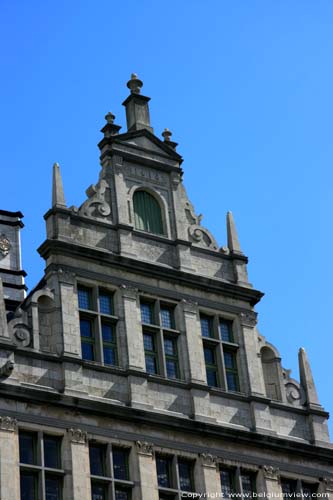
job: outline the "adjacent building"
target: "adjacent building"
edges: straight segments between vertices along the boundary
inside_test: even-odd
[[[327,430],[327,413],[320,404],[305,350],[299,349],[300,380],[296,382],[282,366],[278,349],[257,331],[255,307],[263,295],[248,281],[247,259],[240,246],[232,213],[226,215],[227,245],[220,247],[193,207],[183,185],[182,159],[168,129],[158,138],[151,127],[147,97],[141,94],[142,82],[133,74],[127,85],[131,92],[123,104],[126,110],[127,130],[123,133],[108,112],[99,145],[101,168],[97,182],[89,187],[81,207],[66,205],[59,166],[54,164],[52,206],[45,215],[47,237],[38,250],[45,263],[45,273],[34,289],[26,296],[20,252],[21,213],[0,210],[0,500],[172,500],[195,497],[220,498],[238,493],[243,495],[297,493],[307,496],[317,492],[333,496],[333,450]]]

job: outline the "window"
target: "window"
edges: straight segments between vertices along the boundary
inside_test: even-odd
[[[178,351],[179,331],[176,330],[174,305],[164,303],[159,300],[150,301],[141,300],[140,305],[143,334],[143,338],[146,366],[146,371],[151,374],[158,374],[170,379],[181,379]]]
[[[91,482],[92,500],[131,500],[131,492],[133,485],[129,477],[129,449],[118,447],[107,444],[90,443],[89,448],[90,468]]]
[[[140,230],[159,235],[164,235],[165,233],[163,228],[162,211],[160,205],[153,195],[143,190],[135,191],[133,198],[134,220],[135,228]]]
[[[229,468],[221,468],[220,471],[221,488],[222,490],[223,498],[233,498],[235,493],[239,493],[246,498],[250,498],[251,499],[256,491],[255,482],[255,474],[249,473],[246,471]],[[235,481],[239,474],[240,481]]]
[[[45,434],[41,432],[36,432],[20,431],[19,436],[20,470],[20,484],[21,500],[62,500],[62,488],[64,472],[61,467],[61,437]]]
[[[234,342],[233,325],[232,321],[216,316],[209,316],[202,314],[200,316],[201,330],[206,368],[207,384],[212,387],[220,387],[229,391],[239,392],[239,380],[237,364],[237,358],[238,344]]]
[[[191,460],[175,456],[156,454],[156,463],[159,494],[159,500],[167,499],[179,499],[183,498],[183,493],[190,492],[195,492],[194,483],[194,462]]]
[[[295,494],[299,494],[303,496],[302,498],[311,499],[313,494],[317,492],[318,488],[318,484],[303,482],[305,481],[298,481],[293,479],[281,478],[281,487],[285,498],[295,498]]]
[[[105,365],[118,366],[117,352],[116,331],[117,316],[114,316],[113,297],[112,293],[96,287],[90,288],[78,285],[78,300],[80,319],[80,328],[81,338],[82,358],[91,361],[99,361]]]

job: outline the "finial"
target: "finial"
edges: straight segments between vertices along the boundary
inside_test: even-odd
[[[114,123],[115,115],[114,115],[110,112],[108,112],[105,116],[105,120],[106,120],[108,124],[112,124]]]
[[[172,137],[172,132],[167,128],[166,127],[162,133],[163,138],[164,136],[164,141],[167,142],[171,141],[170,140],[171,135]]]
[[[321,405],[320,404],[313,377],[308,357],[304,349],[305,348],[300,348],[299,353],[299,364],[300,378],[300,382],[306,394],[307,399],[307,403],[309,406],[313,406],[317,407]]]
[[[140,94],[143,83],[139,78],[138,80],[137,74],[133,73],[131,75],[131,79],[127,82],[127,86],[131,91],[132,94]]]
[[[242,254],[235,223],[232,212],[228,211],[227,214],[227,231],[228,247],[230,251],[230,252],[235,253]]]
[[[53,166],[53,175],[52,198],[52,206],[59,206],[66,207],[66,203],[65,200],[62,180],[60,170],[59,164],[56,162]]]

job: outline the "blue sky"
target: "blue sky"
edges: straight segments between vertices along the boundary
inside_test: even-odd
[[[52,163],[60,162],[68,205],[81,205],[86,187],[97,180],[99,167],[97,143],[107,110],[116,114],[116,122],[125,127],[125,114],[121,103],[128,94],[126,83],[131,73],[136,72],[144,82],[143,94],[151,96],[151,118],[157,136],[166,126],[173,131],[173,139],[179,143],[178,152],[184,156],[185,184],[198,213],[204,213],[203,224],[211,230],[221,245],[226,243],[225,212],[233,210],[243,249],[250,259],[249,270],[251,283],[266,294],[257,310],[260,315],[259,330],[280,349],[284,366],[298,379],[297,350],[303,345],[309,354],[322,403],[329,411],[333,409],[331,385],[332,328],[331,324],[333,271],[329,255],[333,242],[332,223],[332,166],[333,152],[332,129],[333,103],[332,34],[333,2],[321,0],[250,0],[191,0],[160,2],[152,0],[44,2],[33,0],[2,0],[0,4],[2,61],[0,139],[1,197],[0,208],[24,212],[23,259],[28,275],[27,283],[31,288],[42,275],[43,263],[35,250],[45,238],[43,214],[50,208]]]

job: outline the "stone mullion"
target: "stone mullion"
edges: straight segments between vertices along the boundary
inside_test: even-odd
[[[282,490],[280,480],[279,469],[271,466],[264,465],[258,474],[258,478],[257,482],[262,488],[263,492],[268,493],[274,494],[282,497]]]
[[[138,302],[138,291],[136,288],[126,285],[122,285],[121,287],[123,302],[124,319],[127,343],[128,361],[128,368],[136,370],[145,371],[146,368],[142,335],[142,327],[139,307]]]

